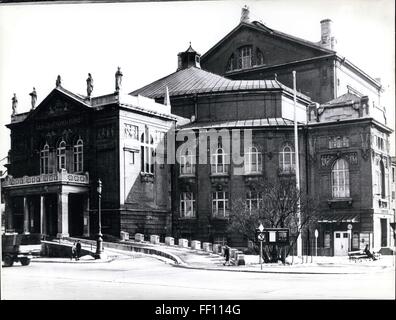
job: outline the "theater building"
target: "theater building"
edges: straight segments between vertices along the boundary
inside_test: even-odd
[[[102,209],[103,233],[119,237],[121,232],[152,234],[220,243],[227,241],[233,246],[247,247],[247,239],[227,233],[227,224],[234,200],[243,197],[249,207],[257,206],[262,196],[254,188],[259,180],[295,177],[293,70],[297,75],[296,114],[298,123],[300,179],[301,188],[318,202],[320,209],[318,223],[309,231],[319,230],[318,253],[322,255],[346,255],[348,250],[363,249],[368,243],[371,248],[388,252],[395,247],[395,163],[390,154],[390,130],[380,98],[381,84],[335,52],[330,20],[323,20],[321,42],[314,43],[274,30],[256,21],[250,22],[248,10],[244,7],[239,25],[202,56],[190,46],[178,55],[178,69],[174,72],[124,96],[118,86],[113,94],[96,97],[77,95],[67,90],[60,84],[36,107],[25,113],[14,112],[7,127],[11,130],[11,149],[9,154],[8,175],[3,182],[7,228],[22,232],[40,232],[53,236],[94,236],[97,231],[98,199],[96,188],[98,178],[103,182]],[[199,137],[210,132],[215,134],[198,141],[194,150],[179,147],[189,134]],[[229,161],[233,154],[239,155],[239,163]],[[247,144],[245,139],[250,133],[252,144]],[[162,155],[163,163],[155,162]],[[200,162],[202,153],[206,161]]]

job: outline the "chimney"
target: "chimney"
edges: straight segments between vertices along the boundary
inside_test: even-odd
[[[321,25],[321,38],[320,45],[326,49],[335,50],[336,44],[336,39],[332,34],[332,20],[328,19],[323,19],[325,20],[320,21]]]
[[[249,18],[250,13],[249,8],[246,4],[242,9],[241,17],[240,22],[243,23],[250,23],[250,16]]]

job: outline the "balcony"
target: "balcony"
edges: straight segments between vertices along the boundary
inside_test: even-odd
[[[87,171],[85,174],[79,174],[69,173],[65,170],[61,170],[60,172],[45,174],[38,175],[34,176],[24,176],[19,178],[15,178],[9,174],[2,183],[2,187],[6,188],[8,187],[31,186],[39,185],[58,184],[81,185],[89,185],[89,176]]]

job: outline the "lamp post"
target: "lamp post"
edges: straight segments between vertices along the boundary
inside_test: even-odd
[[[101,199],[102,187],[102,183],[100,179],[98,179],[97,191],[98,195],[98,233],[96,250],[95,259],[100,259],[103,251],[103,242],[101,230]]]

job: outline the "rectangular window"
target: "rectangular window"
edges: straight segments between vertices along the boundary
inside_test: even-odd
[[[195,163],[195,155],[191,154],[180,155],[180,175],[195,175],[196,164]]]
[[[380,219],[381,227],[381,247],[387,247],[388,243],[387,242],[387,228],[388,222],[387,224],[387,219]]]
[[[229,209],[228,192],[221,191],[217,191],[212,193],[212,212],[213,216],[218,217],[227,217],[229,214]]]
[[[355,232],[353,233],[352,242],[352,248],[358,250],[359,250],[359,233]]]
[[[129,160],[127,160],[129,164],[134,164],[135,162],[135,153],[131,151],[128,151],[127,154],[127,159]]]
[[[252,191],[248,191],[246,195],[246,204],[250,212],[253,210],[258,209],[262,206],[262,195],[260,192]]]
[[[193,192],[182,192],[180,196],[180,216],[184,218],[191,218],[195,217],[195,201]]]

